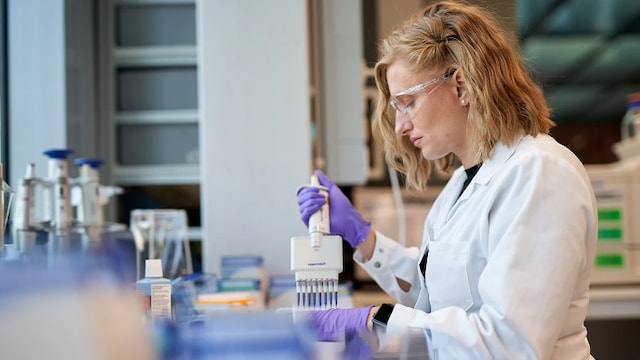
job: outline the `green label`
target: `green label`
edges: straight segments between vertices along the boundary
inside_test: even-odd
[[[598,220],[601,221],[618,221],[622,219],[622,213],[621,209],[617,208],[599,208],[598,211]]]
[[[595,258],[595,267],[612,267],[619,268],[624,266],[624,254],[597,254]]]
[[[245,291],[253,291],[256,289],[255,288],[251,286],[235,285],[223,285],[219,287],[219,291],[222,292]]]
[[[603,228],[605,229],[600,228],[599,230],[598,228],[598,241],[621,241],[623,238],[623,233],[622,229],[618,228]]]

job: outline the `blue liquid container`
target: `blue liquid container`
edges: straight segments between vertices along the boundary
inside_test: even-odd
[[[169,279],[163,278],[162,271],[162,264],[160,259],[147,259],[145,263],[145,278],[137,281],[136,286],[136,291],[140,298],[146,311],[147,316],[152,319],[161,318],[172,319],[172,305],[171,301],[172,291],[172,285]]]

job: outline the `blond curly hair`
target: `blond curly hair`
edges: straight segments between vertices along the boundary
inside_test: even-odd
[[[408,139],[395,133],[395,112],[389,105],[390,95],[386,74],[389,67],[395,60],[402,59],[409,65],[411,71],[418,74],[429,68],[456,68],[464,75],[469,96],[468,131],[472,137],[476,162],[483,162],[491,157],[492,150],[498,141],[510,146],[522,135],[548,134],[554,123],[550,118],[550,111],[540,88],[535,84],[520,57],[519,48],[512,35],[500,27],[491,13],[483,8],[463,2],[441,1],[428,6],[407,20],[380,44],[380,58],[375,67],[375,77],[378,93],[373,117],[372,128],[374,138],[384,150],[387,163],[405,176],[407,186],[420,190],[425,189],[431,172],[431,165],[411,143]],[[442,171],[450,172],[455,164],[455,156],[451,153],[435,162]]]

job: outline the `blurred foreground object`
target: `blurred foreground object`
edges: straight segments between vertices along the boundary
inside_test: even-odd
[[[191,360],[212,359],[293,360],[303,360],[320,359],[315,356],[314,346],[315,335],[311,322],[304,315],[298,320],[289,313],[253,312],[216,312],[201,320],[178,325],[167,323],[165,327],[157,330],[163,332],[155,337],[171,339],[163,347],[162,357],[169,359],[187,359]]]
[[[106,269],[95,265],[98,261],[94,258],[92,263],[68,257],[65,261],[58,261],[55,265],[39,266],[33,263],[13,262],[0,263],[0,287],[2,291],[0,295],[0,346],[3,359],[76,359],[81,360],[102,359],[156,359],[152,340],[141,319],[141,310],[133,290],[119,285]]]

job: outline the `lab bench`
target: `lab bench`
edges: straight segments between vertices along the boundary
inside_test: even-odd
[[[640,286],[626,285],[624,286],[592,286],[590,289],[590,302],[587,317],[588,320],[617,319],[640,319]]]

